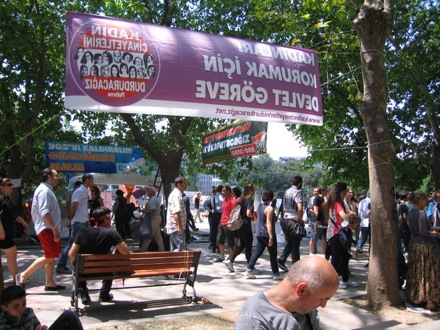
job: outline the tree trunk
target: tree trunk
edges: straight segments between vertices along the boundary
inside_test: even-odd
[[[364,93],[360,103],[360,110],[363,120],[369,147],[368,155],[371,202],[371,244],[367,292],[370,305],[377,307],[384,305],[397,305],[401,303],[398,286],[397,258],[398,254],[397,226],[394,184],[394,176],[393,163],[395,155],[395,150],[391,140],[391,136],[386,116],[387,94],[387,82],[383,54],[385,41],[392,26],[392,0],[379,1],[381,0],[370,1],[366,0],[353,23],[359,39],[363,72]]]

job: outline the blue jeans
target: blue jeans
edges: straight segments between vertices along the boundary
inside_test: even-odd
[[[59,316],[49,328],[49,330],[82,330],[83,328],[80,320],[76,313],[72,311],[68,310],[66,310]]]
[[[266,247],[269,251],[270,261],[271,267],[273,274],[279,274],[279,271],[277,263],[277,240],[275,235],[273,238],[273,242],[272,246],[268,246],[269,241],[269,237],[257,237],[257,244],[256,249],[252,255],[248,264],[247,268],[252,271],[253,271],[255,264],[260,256],[262,255]]]
[[[366,242],[370,235],[370,227],[362,227],[360,228],[361,234],[361,236],[356,247],[356,251],[360,252],[363,246]]]
[[[186,244],[185,231],[183,231],[182,235],[179,235],[177,231],[170,233],[170,235],[171,251],[180,250],[178,251],[186,250]]]
[[[71,232],[68,240],[64,248],[63,249],[58,261],[57,267],[66,267],[67,265],[68,257],[68,253],[71,247],[72,246],[77,233],[81,230],[79,229],[89,226],[89,222],[84,223],[80,223],[76,222],[75,223],[71,223]]]

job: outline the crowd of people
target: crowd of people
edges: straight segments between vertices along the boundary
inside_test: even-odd
[[[262,272],[254,266],[267,248],[273,279],[283,281],[273,288],[250,299],[245,305],[237,321],[241,329],[252,328],[256,323],[275,322],[261,309],[254,306],[273,305],[267,312],[289,311],[290,318],[277,320],[277,324],[306,323],[315,327],[314,309],[301,310],[308,299],[315,299],[322,308],[336,290],[359,286],[350,279],[349,260],[360,255],[371,234],[370,199],[369,193],[359,197],[345,182],[338,182],[334,188],[316,187],[309,199],[305,201],[302,176],[295,176],[289,189],[284,192],[281,204],[278,208],[274,192],[269,188],[263,188],[260,202],[255,203],[256,188],[250,183],[241,188],[224,185],[213,187],[212,196],[204,200],[199,192],[194,197],[195,219],[190,209],[190,199],[185,194],[188,185],[185,177],[176,178],[164,212],[155,186],[145,187],[146,197],[144,206],[136,211],[142,224],[148,223],[148,236],[141,225],[139,251],[148,251],[151,242],[156,242],[158,252],[166,250],[177,251],[186,250],[190,241],[190,228],[197,232],[196,221],[203,222],[200,207],[206,208],[209,226],[209,250],[217,255],[215,262],[223,262],[229,272],[235,272],[234,261],[243,251],[247,262],[245,278],[254,279]],[[28,280],[35,271],[44,268],[46,277],[44,291],[61,291],[66,287],[55,282],[54,273],[69,274],[68,258],[74,266],[77,253],[130,253],[125,241],[131,234],[128,218],[134,217],[136,208],[128,203],[121,190],[116,191],[116,199],[112,210],[106,207],[91,174],[84,174],[82,178],[66,196],[66,203],[70,235],[63,249],[61,245],[61,213],[54,189],[60,178],[55,170],[48,168],[42,171],[42,179],[33,196],[31,212],[35,230],[44,253],[20,273],[17,266],[17,248],[13,239],[14,222],[20,223],[26,231],[30,227],[17,212],[9,197],[13,188],[12,180],[5,178],[0,181],[0,203],[2,207],[0,227],[0,249],[6,254],[8,267],[16,287],[24,289]],[[404,273],[406,294],[412,303],[436,310],[440,301],[440,286],[438,279],[440,272],[440,189],[430,197],[424,193],[400,193],[397,200],[399,253],[408,260]],[[309,245],[311,257],[300,259],[300,244],[305,235],[305,219],[311,231]],[[111,280],[102,282],[99,301],[112,301]],[[327,269],[316,279],[308,273],[299,278],[297,272],[305,267]],[[275,226],[279,220],[286,241],[280,256]],[[86,283],[82,282],[79,288],[82,304],[87,305],[91,302]],[[278,299],[288,287],[295,292],[287,306]],[[234,211],[238,205],[242,225],[230,227]],[[15,289],[5,303],[6,308],[10,300],[22,299],[23,290]],[[253,223],[255,223],[256,248],[253,248]],[[316,288],[325,285],[326,289],[318,294]],[[315,257],[319,247],[323,257]],[[280,271],[287,272],[286,276],[281,276]],[[23,310],[24,316],[32,312]],[[286,265],[290,255],[291,265]]]

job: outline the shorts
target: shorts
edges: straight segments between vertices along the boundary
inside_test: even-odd
[[[326,239],[327,227],[318,226],[314,227],[316,228],[315,232],[312,238],[312,241],[315,242],[319,240],[321,240]]]
[[[219,224],[217,236],[217,244],[225,245],[225,240],[226,240],[228,248],[235,248],[234,232],[229,230],[227,226],[223,226],[220,224]]]
[[[58,258],[60,253],[61,253],[61,241],[56,242],[54,241],[54,237],[52,229],[45,229],[39,233],[38,236],[41,246],[44,252],[44,257],[49,259],[53,259]]]
[[[0,249],[8,249],[13,247],[17,245],[15,243],[11,236],[6,236],[4,240],[0,240]]]

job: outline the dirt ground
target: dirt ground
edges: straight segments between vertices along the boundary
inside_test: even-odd
[[[413,325],[440,319],[440,313],[426,314],[416,313],[408,311],[405,306],[397,307],[387,306],[377,311],[376,311],[369,307],[366,295],[364,296],[347,299],[340,300],[345,303],[349,304],[368,311],[368,312],[377,314],[382,316],[386,319],[391,319],[396,321],[402,324]]]

